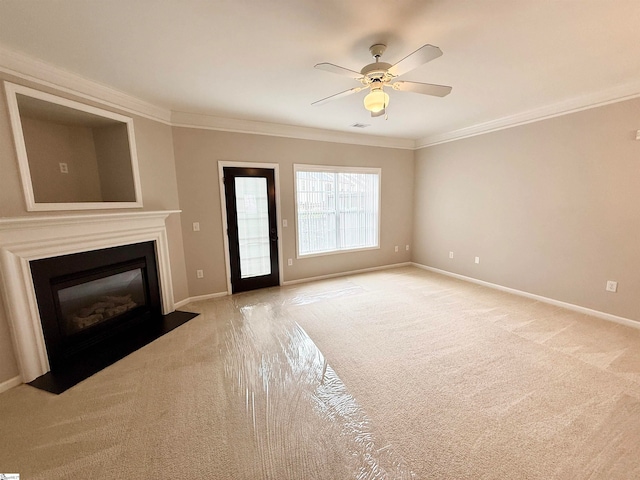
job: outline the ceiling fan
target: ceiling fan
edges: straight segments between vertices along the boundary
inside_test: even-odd
[[[363,85],[327,97],[312,103],[312,105],[320,105],[369,88],[369,92],[364,98],[364,107],[370,111],[372,117],[384,116],[389,103],[389,95],[384,91],[384,87],[389,87],[394,90],[405,91],[434,96],[443,97],[451,93],[452,87],[448,86],[406,81],[393,81],[398,77],[442,55],[440,48],[429,44],[423,46],[393,65],[379,61],[387,47],[383,44],[374,44],[369,49],[376,62],[367,65],[359,72],[329,63],[316,63],[315,68],[342,75],[358,80]]]

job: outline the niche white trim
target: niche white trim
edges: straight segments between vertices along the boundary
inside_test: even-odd
[[[21,179],[27,211],[50,211],[73,210],[139,208],[143,206],[139,171],[133,122],[132,118],[75,101],[5,81],[4,84]],[[50,203],[36,202],[20,112],[17,98],[17,94],[34,98],[51,103],[119,122],[126,125],[128,140],[135,200],[122,202],[115,201],[107,202]]]

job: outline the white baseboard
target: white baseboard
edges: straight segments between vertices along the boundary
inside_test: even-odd
[[[309,282],[326,279],[351,275],[374,271],[390,269],[413,265],[411,262],[404,262],[395,264],[373,267],[362,269],[349,271],[318,276],[282,282],[281,286],[283,286]],[[199,301],[226,296],[230,294],[227,292],[219,292],[216,293],[191,297],[185,299],[174,303],[176,309],[180,308],[189,303]]]
[[[4,392],[10,389],[23,383],[21,376],[17,376],[10,379],[0,383],[0,393]]]
[[[362,269],[343,272],[324,275],[288,281],[283,282],[282,285],[290,285],[310,282],[314,281],[346,276],[363,273],[409,266],[413,264],[410,262],[403,262],[405,263],[400,263],[388,265],[373,267]]]
[[[189,303],[199,301],[226,296],[229,294],[226,292],[220,292],[216,293],[190,297],[185,299],[174,303],[175,308],[177,309]]]
[[[487,287],[520,296],[536,300],[545,303],[560,307],[573,311],[602,319],[638,329],[640,329],[640,321],[630,319],[576,305],[523,291],[473,278],[420,264],[412,262],[415,267],[429,271]]]

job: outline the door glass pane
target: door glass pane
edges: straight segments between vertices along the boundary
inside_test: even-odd
[[[271,268],[267,179],[263,177],[235,177],[235,185],[238,231],[238,238],[240,257],[240,268],[241,278],[247,278],[271,274]]]

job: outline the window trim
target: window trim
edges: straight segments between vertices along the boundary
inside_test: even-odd
[[[381,212],[382,204],[381,200],[382,184],[382,168],[376,167],[344,166],[318,165],[316,164],[293,164],[294,215],[295,238],[296,244],[296,260],[323,256],[357,252],[380,249],[381,221]],[[378,174],[378,218],[376,242],[375,246],[333,250],[322,252],[304,254],[300,254],[300,246],[298,224],[298,203],[297,172],[300,171],[324,172],[335,173]]]

